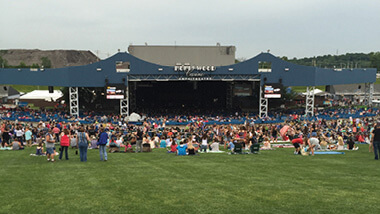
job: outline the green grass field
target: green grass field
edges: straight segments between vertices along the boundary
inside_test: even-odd
[[[1,174],[0,185],[0,213],[375,213],[379,213],[380,183],[380,161],[375,161],[373,154],[368,152],[368,145],[360,145],[359,151],[347,151],[345,155],[319,155],[308,157],[293,155],[293,149],[277,149],[273,151],[262,151],[257,155],[202,154],[190,157],[181,157],[166,153],[164,149],[157,149],[150,153],[131,154],[117,153],[110,154],[107,162],[100,162],[98,150],[89,150],[88,163],[81,163],[74,150],[70,149],[69,161],[47,162],[45,157],[34,157],[28,155],[35,152],[35,148],[22,151],[0,151]]]

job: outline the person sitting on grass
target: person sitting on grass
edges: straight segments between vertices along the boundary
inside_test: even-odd
[[[166,142],[164,137],[162,135],[160,143],[160,148],[166,148]]]
[[[228,144],[227,150],[228,148],[232,153],[234,150],[235,145],[234,145],[233,141],[230,141]]]
[[[195,155],[196,154],[195,147],[194,147],[192,142],[190,140],[187,145],[187,149],[188,155]]]
[[[98,147],[97,142],[98,142],[95,136],[92,136],[91,144],[90,145],[90,149],[98,149]]]
[[[344,141],[342,135],[341,137],[341,133],[339,133],[338,136],[337,150],[344,150]]]
[[[348,149],[351,150],[355,149],[355,143],[354,138],[352,134],[353,133],[349,133],[349,135],[347,141]]]
[[[187,144],[186,146],[187,140],[186,138],[184,141],[180,141],[180,145],[177,146],[177,155],[179,156],[183,156],[188,154],[186,152],[187,148]]]
[[[263,138],[264,136],[264,144],[262,148],[265,149],[271,149],[271,145],[269,137],[268,137],[264,135]]]
[[[211,151],[214,152],[219,152],[219,142],[217,138],[215,137],[212,144],[210,146]]]
[[[12,150],[23,150],[24,148],[20,142],[16,140],[15,139],[12,143]]]
[[[195,138],[194,138],[191,140],[193,147],[194,145],[195,153],[197,153],[199,148],[199,143],[197,143]]]
[[[320,138],[319,137],[320,143],[320,149],[323,150],[327,150],[328,143],[327,142],[324,136],[322,134]]]
[[[110,143],[109,144],[109,151],[110,153],[119,152],[120,150],[120,145],[119,145],[117,140],[111,139]]]
[[[208,138],[207,134],[204,134],[201,139],[201,152],[207,152],[208,146]]]
[[[44,151],[42,143],[40,142],[36,148],[36,156],[40,156],[43,155],[43,156],[47,154],[44,152]]]
[[[175,142],[176,141],[172,141],[172,145],[170,147],[170,151],[169,149],[168,153],[176,153],[177,151],[177,146]]]
[[[130,153],[134,152],[132,147],[130,143],[131,142],[126,142],[125,148],[124,152],[126,153]]]

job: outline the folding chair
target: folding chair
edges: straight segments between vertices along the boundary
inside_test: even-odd
[[[235,144],[234,142],[234,149],[233,153],[238,154],[243,154],[243,147],[244,143],[240,142],[236,142]]]
[[[252,144],[250,148],[250,152],[253,154],[258,154],[260,149],[260,144],[259,143],[255,143],[253,144]]]

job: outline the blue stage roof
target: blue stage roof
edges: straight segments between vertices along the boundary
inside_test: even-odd
[[[261,84],[268,83],[281,83],[285,86],[309,86],[330,85],[364,83],[372,83],[376,81],[376,68],[358,69],[326,69],[315,67],[297,65],[280,59],[269,53],[262,53],[246,61],[228,66],[206,67],[187,67],[163,66],[144,61],[127,53],[118,53],[113,56],[104,60],[89,65],[50,69],[0,69],[0,84],[25,85],[41,85],[54,86],[77,87],[103,87],[107,84],[123,84],[127,85],[128,81],[155,80],[159,81],[162,80],[220,80],[224,81],[239,80],[256,81],[261,80]],[[129,65],[125,72],[117,72],[116,67],[116,62],[127,62]],[[269,62],[271,65],[271,70],[259,69],[260,62]]]

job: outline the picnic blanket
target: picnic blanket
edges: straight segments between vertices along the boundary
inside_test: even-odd
[[[314,152],[314,154],[346,154],[343,152],[329,151],[316,151],[318,152]]]
[[[265,148],[261,147],[260,150],[275,150],[272,148]]]
[[[218,151],[207,150],[207,152],[200,152],[199,150],[199,153],[225,153],[225,151],[220,151],[222,150]]]
[[[273,144],[270,146],[277,148],[293,148],[295,147],[291,144]]]
[[[38,155],[34,154],[36,153],[31,153],[30,156],[46,156],[46,154]]]

